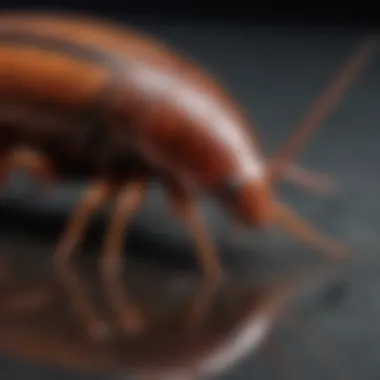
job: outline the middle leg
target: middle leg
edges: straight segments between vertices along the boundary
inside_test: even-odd
[[[123,239],[126,229],[132,218],[141,206],[145,196],[147,188],[147,183],[143,180],[134,180],[122,188],[117,197],[115,204],[115,210],[108,229],[102,254],[102,259],[99,264],[107,294],[112,310],[116,316],[118,323],[126,333],[138,333],[142,331],[144,327],[144,322],[142,317],[136,308],[128,302],[127,296],[123,290],[123,282],[121,277],[122,267],[122,249]]]

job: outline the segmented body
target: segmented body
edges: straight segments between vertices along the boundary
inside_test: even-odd
[[[0,132],[4,138],[3,144],[29,144],[47,154],[62,174],[89,176],[98,175],[100,170],[112,172],[119,168],[118,174],[126,173],[127,162],[141,161],[172,174],[185,173],[198,185],[211,189],[220,185],[229,176],[244,178],[264,176],[263,164],[248,128],[248,123],[242,110],[211,76],[158,42],[130,31],[88,19],[50,15],[16,14],[0,15],[0,89],[2,126]]]

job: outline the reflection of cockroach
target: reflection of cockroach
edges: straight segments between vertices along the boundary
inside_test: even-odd
[[[249,277],[239,276],[221,284],[219,296],[209,303],[207,313],[191,332],[183,323],[183,317],[187,316],[189,303],[193,305],[211,283],[204,283],[205,288],[193,281],[182,287],[183,291],[168,299],[167,294],[172,288],[173,280],[183,277],[171,272],[163,272],[151,278],[153,272],[134,268],[136,279],[129,288],[150,321],[149,326],[142,335],[132,338],[123,334],[115,334],[113,340],[104,345],[95,345],[83,337],[77,324],[71,317],[69,303],[62,302],[60,290],[55,281],[50,279],[41,286],[30,283],[18,292],[22,299],[27,300],[31,294],[42,295],[49,291],[53,294],[44,305],[24,305],[23,310],[11,310],[0,314],[0,350],[6,354],[48,365],[72,370],[129,374],[132,378],[144,380],[161,380],[172,379],[195,380],[214,377],[232,369],[251,354],[259,354],[261,359],[269,359],[274,369],[280,364],[279,360],[284,354],[271,333],[278,323],[286,322],[290,311],[286,306],[313,288],[326,285],[334,273],[310,273],[277,280],[276,284],[258,282],[252,272]],[[96,295],[101,289],[100,284],[94,282],[92,288]],[[88,279],[91,272],[84,270],[82,279]],[[141,292],[141,286],[150,285],[150,290]],[[156,279],[161,279],[161,288],[157,290]],[[295,329],[299,330],[299,322],[297,317]]]
[[[243,224],[258,228],[274,221],[302,240],[316,243],[329,253],[341,253],[339,246],[311,229],[287,208],[274,200],[272,183],[286,173],[285,166],[298,149],[305,132],[309,132],[340,98],[377,47],[372,41],[367,42],[351,60],[313,111],[290,142],[289,149],[277,157],[272,168],[267,167],[258,147],[249,132],[249,122],[239,107],[212,78],[188,61],[174,54],[161,44],[130,31],[86,19],[48,14],[5,13],[0,16],[0,91],[1,175],[4,181],[14,168],[22,168],[45,180],[81,178],[91,181],[71,219],[55,255],[57,267],[66,268],[94,212],[111,196],[116,195],[116,206],[107,234],[101,268],[108,289],[114,288],[120,267],[122,237],[127,223],[140,206],[146,192],[147,180],[154,178],[162,182],[174,206],[187,225],[196,243],[201,265],[207,277],[216,280],[221,276],[220,265],[194,201],[198,189],[215,197]],[[121,321],[124,317],[119,292],[111,291],[108,296]]]

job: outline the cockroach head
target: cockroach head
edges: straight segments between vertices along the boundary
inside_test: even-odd
[[[266,225],[272,221],[274,213],[274,201],[269,184],[265,179],[252,177],[246,178],[242,178],[232,175],[225,179],[219,188],[218,195],[219,200],[227,209],[237,221],[244,225],[258,228]]]

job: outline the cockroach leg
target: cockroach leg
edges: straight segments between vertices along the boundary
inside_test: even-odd
[[[312,172],[297,165],[292,164],[287,167],[285,173],[285,177],[284,179],[290,182],[296,186],[302,187],[317,194],[326,195],[330,195],[337,192],[337,184],[332,180],[323,174]]]
[[[138,310],[129,302],[123,289],[123,283],[121,274],[122,268],[123,239],[126,228],[134,215],[141,206],[146,192],[146,182],[141,180],[136,180],[126,185],[118,194],[115,205],[115,210],[111,219],[107,232],[104,249],[101,259],[100,266],[100,270],[102,274],[108,297],[111,307],[124,331],[128,333],[138,333],[142,331],[144,327],[144,321]]]
[[[185,319],[185,327],[195,330],[202,322],[207,312],[216,293],[219,288],[218,283],[213,281],[211,282],[206,280],[201,283],[197,289],[195,294],[189,306],[186,310]]]
[[[75,271],[70,265],[77,247],[89,223],[90,219],[94,212],[102,206],[111,194],[112,188],[109,183],[101,181],[92,185],[86,189],[84,194],[76,209],[71,216],[69,223],[59,243],[55,254],[53,258],[53,264],[55,272],[58,276],[63,286],[69,294],[75,312],[83,323],[91,337],[95,339],[103,339],[108,332],[105,323],[99,319],[94,310],[87,294],[79,277]]]
[[[176,211],[184,221],[191,235],[195,242],[198,259],[205,276],[205,281],[219,283],[222,277],[222,269],[213,243],[205,225],[204,220],[194,200],[188,195],[187,191],[177,186],[172,186],[170,193],[170,199]]]
[[[306,243],[313,245],[318,249],[337,259],[348,259],[348,249],[342,244],[320,233],[307,222],[301,218],[286,205],[278,202],[276,205],[276,222],[285,230],[295,238]]]
[[[196,327],[201,322],[202,318],[209,307],[222,278],[222,269],[216,252],[209,233],[208,233],[202,216],[194,200],[190,197],[185,189],[177,185],[172,185],[169,191],[169,198],[173,206],[185,223],[195,243],[199,264],[205,276],[199,289],[185,316],[185,324],[189,327]]]

